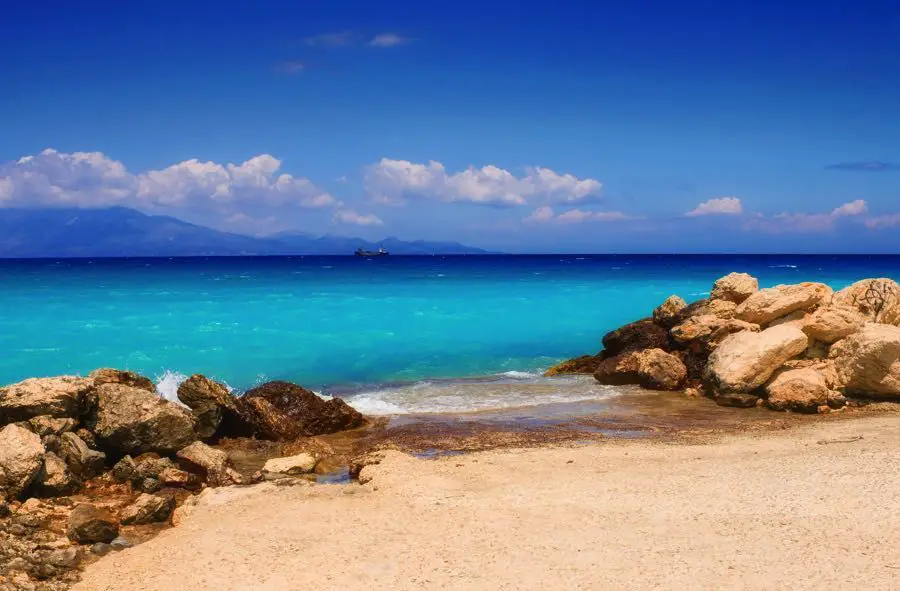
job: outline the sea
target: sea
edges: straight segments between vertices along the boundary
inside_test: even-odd
[[[900,279],[900,256],[760,255],[487,255],[481,256],[293,257],[228,257],[30,260],[0,260],[0,385],[32,377],[68,374],[85,375],[98,366],[129,369],[156,379],[160,394],[174,400],[178,384],[192,373],[202,373],[225,383],[237,393],[269,380],[291,380],[326,396],[340,395],[366,414],[452,413],[603,399],[617,395],[616,387],[602,386],[585,377],[551,379],[540,376],[545,369],[566,358],[599,351],[604,333],[647,315],[669,295],[676,294],[690,302],[707,296],[715,279],[735,270],[758,276],[762,287],[801,281],[822,281],[838,289],[867,276]]]

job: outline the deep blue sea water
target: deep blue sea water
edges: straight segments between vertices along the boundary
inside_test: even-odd
[[[691,301],[705,296],[716,278],[734,270],[755,274],[763,286],[800,281],[823,281],[838,289],[864,277],[885,276],[900,279],[900,256],[751,256],[545,255],[541,256],[389,257],[374,259],[326,257],[39,260],[0,260],[0,384],[35,376],[84,373],[101,366],[128,368],[158,379],[168,394],[181,375],[203,372],[241,390],[267,379],[288,379],[321,391],[349,394],[368,410],[402,411],[477,407],[470,384],[492,384],[486,396],[527,403],[530,396],[553,399],[555,388],[532,376],[560,359],[599,350],[602,334],[626,322],[643,317],[671,293]],[[568,395],[584,398],[599,394],[595,386],[581,381]],[[435,379],[500,376],[474,382]]]

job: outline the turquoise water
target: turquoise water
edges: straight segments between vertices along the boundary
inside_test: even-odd
[[[506,380],[523,380],[561,359],[598,350],[603,333],[646,314],[673,292],[690,301],[705,296],[715,278],[734,270],[752,272],[765,285],[806,280],[825,281],[837,289],[866,276],[900,277],[900,257],[720,256],[621,256],[389,257],[371,260],[348,257],[321,257],[27,261],[0,261],[0,384],[35,376],[84,373],[104,365],[139,371],[170,385],[182,374],[205,373],[242,390],[267,379],[288,379],[325,392],[352,393],[420,387],[415,396],[421,401],[438,394],[421,388],[424,383],[456,388],[467,382],[437,382],[433,379],[499,375]]]

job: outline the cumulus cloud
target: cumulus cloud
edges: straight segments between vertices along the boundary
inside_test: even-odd
[[[367,167],[364,179],[364,186],[370,197],[378,203],[399,204],[410,198],[434,199],[449,202],[463,202],[499,206],[519,206],[533,200],[567,203],[580,203],[599,196],[603,185],[595,179],[580,179],[570,174],[560,174],[546,168],[536,167],[526,168],[524,176],[517,176],[507,170],[491,165],[478,168],[472,166],[460,172],[448,173],[443,164],[432,160],[426,164],[384,158],[378,163]]]
[[[549,206],[544,206],[538,208],[530,215],[523,220],[527,223],[534,224],[551,223],[568,224],[588,222],[603,222],[624,220],[631,219],[631,217],[619,211],[596,211],[582,210],[577,208],[571,209],[556,215],[553,209]]]
[[[347,209],[341,209],[336,211],[333,219],[340,223],[363,226],[380,226],[384,223],[380,218],[373,214],[360,214],[353,210]]]
[[[103,207],[119,205],[145,210],[191,208],[216,210],[224,213],[230,211],[228,206],[243,202],[272,206],[288,205],[309,208],[339,207],[340,202],[305,178],[279,172],[282,162],[269,154],[258,155],[240,164],[221,164],[193,159],[178,163],[164,169],[131,174],[121,162],[109,158],[101,152],[64,153],[50,149],[0,166],[0,207]]]
[[[710,199],[700,204],[693,210],[684,215],[691,217],[711,215],[738,215],[743,213],[743,207],[740,199],[735,197],[724,197]]]
[[[412,40],[394,33],[383,33],[374,36],[368,43],[369,46],[374,47],[392,47],[408,43]]]
[[[857,200],[843,204],[832,211],[831,215],[836,217],[849,216],[856,216],[865,214],[868,210],[868,205],[866,201],[858,198]]]
[[[835,208],[829,213],[782,212],[770,218],[763,216],[758,216],[748,221],[746,227],[752,230],[758,230],[771,233],[796,232],[810,233],[815,232],[824,232],[832,230],[839,219],[846,217],[855,217],[863,215],[869,210],[866,200],[856,200],[841,205]]]

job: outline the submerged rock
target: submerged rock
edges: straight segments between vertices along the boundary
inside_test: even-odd
[[[605,357],[611,357],[629,351],[657,348],[669,351],[669,339],[667,330],[649,319],[643,319],[623,326],[606,334],[602,340]]]
[[[119,384],[148,391],[152,393],[157,393],[155,384],[148,378],[140,375],[134,372],[114,369],[110,368],[101,368],[95,370],[88,375],[93,379],[96,385],[111,384]]]
[[[876,398],[900,398],[900,327],[883,324],[867,324],[859,331],[838,342],[831,347],[829,357],[834,362],[839,378],[847,393]]]
[[[108,510],[89,504],[80,504],[74,508],[68,519],[67,534],[70,540],[80,544],[93,544],[99,542],[108,543],[113,541],[118,536],[119,530],[119,525],[114,515]]]
[[[710,300],[724,300],[740,304],[758,291],[758,280],[754,277],[745,273],[734,273],[734,272],[716,280],[710,294]]]
[[[364,416],[338,397],[326,401],[312,392],[292,383],[280,381],[274,381],[262,385],[247,392],[239,399],[241,414],[254,428],[259,437],[275,440],[290,440],[303,436],[312,436],[331,433],[363,426],[365,422]]]
[[[733,334],[725,338],[710,357],[706,376],[717,390],[725,392],[739,392],[748,393],[765,384],[777,369],[790,359],[804,352],[809,341],[804,333],[794,325],[788,324],[770,328],[758,333],[747,331]]]
[[[26,429],[17,425],[8,425],[0,430],[0,489],[5,489],[12,498],[19,497],[33,482],[42,468],[45,449],[37,435]]]
[[[798,284],[783,285],[759,290],[741,303],[736,310],[736,318],[749,322],[761,325],[766,325],[777,319],[797,311],[807,311],[819,305],[829,303],[832,295],[832,290],[827,284],[807,282]]]
[[[32,378],[0,389],[0,424],[28,420],[41,415],[54,418],[77,418],[81,415],[86,397],[95,385],[90,379],[67,376],[47,378]]]
[[[119,384],[105,384],[95,389],[93,410],[85,421],[101,443],[107,448],[123,454],[138,454],[150,451],[169,453],[177,451],[196,439],[195,418],[188,410],[145,390]]]
[[[833,303],[838,306],[847,306],[856,309],[866,320],[874,322],[900,326],[900,286],[894,280],[886,278],[876,278],[859,281],[841,290],[834,294]]]

